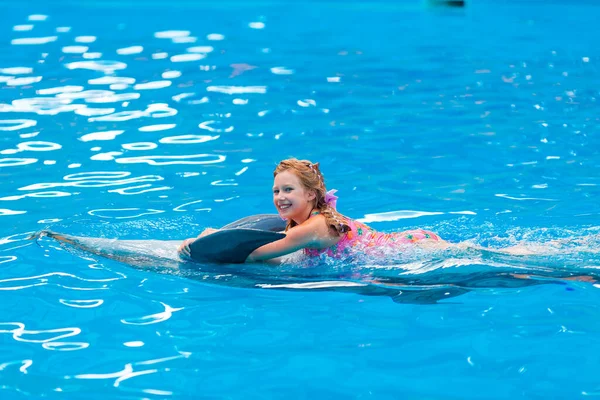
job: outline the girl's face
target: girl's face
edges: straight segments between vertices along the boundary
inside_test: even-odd
[[[306,190],[296,175],[289,171],[283,171],[275,176],[273,188],[273,202],[281,217],[293,220],[297,223],[302,223],[308,216],[313,207],[313,201],[316,196],[314,191]]]

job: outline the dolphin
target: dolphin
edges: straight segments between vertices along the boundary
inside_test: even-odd
[[[52,238],[68,249],[74,249],[120,262],[137,269],[181,275],[188,278],[208,280],[215,283],[238,287],[285,290],[302,290],[348,292],[368,296],[389,296],[394,302],[406,303],[431,304],[460,295],[476,289],[495,288],[517,288],[542,284],[566,284],[568,279],[578,276],[576,272],[560,271],[540,266],[524,257],[509,257],[496,251],[481,249],[471,249],[462,255],[471,262],[457,261],[453,270],[447,267],[454,262],[443,254],[419,261],[424,265],[428,264],[432,271],[424,273],[411,273],[401,266],[396,268],[378,268],[370,263],[359,265],[343,260],[341,267],[319,266],[309,268],[286,264],[277,268],[266,264],[241,264],[252,251],[262,245],[284,237],[285,222],[276,215],[261,214],[247,217],[224,226],[221,230],[198,239],[190,245],[193,260],[187,260],[180,257],[177,250],[182,241],[140,240],[124,240],[76,236],[45,230],[35,233],[31,238],[37,240],[43,237]],[[587,272],[586,278],[598,280]]]

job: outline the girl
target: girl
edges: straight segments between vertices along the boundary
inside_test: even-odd
[[[371,252],[375,249],[379,249],[412,244],[430,247],[443,248],[448,245],[434,233],[422,229],[388,234],[375,231],[366,225],[337,213],[335,190],[326,191],[324,180],[317,163],[292,158],[280,162],[274,171],[273,202],[280,216],[288,221],[286,229],[286,237],[258,248],[247,258],[246,262],[264,261],[295,252],[301,248],[308,257],[317,257],[324,253],[333,257],[339,257],[350,254],[354,250]],[[190,255],[189,244],[196,238],[185,240],[179,249],[180,253],[186,256]],[[215,232],[214,229],[208,228],[199,237]]]

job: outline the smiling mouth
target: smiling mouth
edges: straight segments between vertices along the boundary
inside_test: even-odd
[[[291,206],[291,204],[287,204],[283,205],[279,205],[278,208],[283,211],[284,211],[290,208]]]

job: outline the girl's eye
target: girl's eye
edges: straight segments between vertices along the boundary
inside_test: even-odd
[[[278,194],[279,192],[279,190],[274,190],[273,192],[274,194]]]
[[[286,192],[290,192],[293,190],[290,188],[286,188],[285,190]]]

